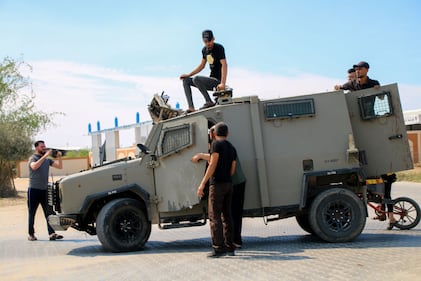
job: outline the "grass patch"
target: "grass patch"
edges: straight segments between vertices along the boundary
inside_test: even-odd
[[[421,183],[421,165],[418,165],[414,167],[414,169],[397,173],[397,180],[400,181],[405,181]]]

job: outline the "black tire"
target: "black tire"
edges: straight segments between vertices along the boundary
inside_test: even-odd
[[[311,227],[309,220],[309,215],[307,214],[299,214],[295,217],[298,224],[303,230],[310,234],[314,234],[314,232],[312,228]]]
[[[151,224],[147,217],[146,212],[141,203],[136,200],[128,198],[122,198],[111,201],[104,206],[99,213],[97,218],[96,227],[98,239],[106,250],[113,252],[121,252],[136,251],[142,249],[149,237],[151,232]]]
[[[312,203],[309,215],[309,219],[310,225],[316,235],[323,240],[329,242],[348,242],[354,240],[362,231],[365,225],[366,219],[366,210],[363,203],[355,193],[343,188],[335,188],[323,192],[318,195]]]
[[[396,220],[395,226],[400,229],[405,230],[410,229],[418,225],[420,221],[421,215],[420,207],[413,199],[405,197],[400,197],[393,200],[394,204],[394,208],[393,210],[394,216]]]

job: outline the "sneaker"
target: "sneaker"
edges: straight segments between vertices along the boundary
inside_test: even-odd
[[[242,248],[242,244],[233,243],[233,245],[235,248],[236,249],[241,249]]]
[[[235,256],[235,252],[234,249],[230,249],[226,251],[226,255],[229,256]]]
[[[28,240],[31,241],[36,241],[37,239],[38,238],[34,235],[32,234],[28,236]]]
[[[207,102],[203,105],[204,106],[199,109],[204,109],[209,108],[215,106],[215,103],[214,103],[210,101],[211,102]]]
[[[51,240],[51,241],[63,239],[63,236],[61,235],[59,235],[55,233],[54,233],[50,235],[49,240]]]
[[[195,112],[195,109],[194,108],[190,108],[186,110],[186,113],[190,113]]]
[[[214,250],[206,256],[209,258],[217,258],[221,257],[225,255],[225,252],[221,251],[218,251]]]

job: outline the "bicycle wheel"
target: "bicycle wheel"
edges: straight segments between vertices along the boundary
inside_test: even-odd
[[[413,199],[405,197],[400,197],[393,200],[394,206],[393,212],[396,220],[395,226],[400,229],[404,230],[413,228],[413,227],[417,226],[420,221],[421,217],[421,211],[419,205]]]

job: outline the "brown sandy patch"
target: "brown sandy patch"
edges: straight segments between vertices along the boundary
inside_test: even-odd
[[[29,178],[16,178],[14,181],[18,195],[15,197],[4,198],[0,198],[0,208],[3,207],[21,205],[26,204],[27,196],[27,190]]]

